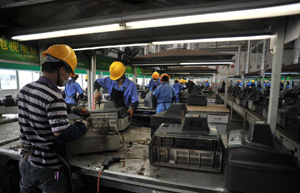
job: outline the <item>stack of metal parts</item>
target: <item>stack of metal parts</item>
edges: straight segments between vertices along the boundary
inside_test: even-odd
[[[283,193],[298,192],[300,187],[300,172],[296,161],[292,154],[287,150],[279,140],[271,131],[270,126],[266,123],[257,122],[251,125],[249,131],[243,130],[234,130],[230,132],[228,146],[229,146],[229,150],[226,173],[226,177],[228,188],[235,191],[249,193],[264,193],[268,192],[277,193]]]
[[[120,140],[120,135],[119,131],[114,127],[116,126],[112,126],[111,127],[109,118],[99,118],[99,114],[95,111],[91,111],[90,114],[90,118],[92,119],[92,123],[89,129],[85,135],[81,138],[80,139],[75,141],[68,144],[68,148],[71,153],[74,154],[92,153],[96,152],[111,151],[118,150],[120,146],[121,141]],[[73,114],[69,114],[70,123],[72,124],[77,120],[81,118]]]
[[[234,98],[238,97],[242,92],[242,91],[241,87],[235,87],[233,90],[231,95],[235,97]]]
[[[222,164],[224,152],[224,147],[220,135],[215,127],[208,127],[206,118],[196,117],[186,117],[183,124],[173,124],[163,123],[158,129],[151,140],[149,147],[149,153],[150,163],[154,165],[179,168],[216,172],[222,172]]]
[[[187,114],[187,109],[185,104],[179,103],[175,103],[170,106],[167,111],[163,111],[163,112],[152,115],[150,124],[151,130],[151,136],[153,136],[155,132],[162,123],[176,123],[181,124],[184,119],[186,112]]]
[[[187,99],[187,105],[203,106],[206,106],[207,104],[207,100],[206,96],[198,95],[190,94]]]
[[[192,89],[191,94],[196,95],[201,95],[202,94],[202,90],[201,86],[197,85],[196,85],[194,86],[193,87],[193,91]]]

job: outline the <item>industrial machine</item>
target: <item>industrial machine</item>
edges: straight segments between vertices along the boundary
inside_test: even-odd
[[[263,96],[262,95],[261,91],[257,88],[254,88],[252,92],[249,94],[247,99],[245,99],[249,101],[248,102],[247,106],[250,110],[255,111],[257,103],[258,103],[259,96]]]
[[[186,117],[183,124],[175,124],[163,123],[154,134],[149,145],[149,155],[150,163],[157,166],[161,166],[178,168],[216,172],[221,172],[223,167],[222,167],[224,152],[224,146],[218,131],[215,127],[209,127],[207,123],[207,119],[202,117]]]
[[[90,117],[92,120],[91,126],[85,135],[85,136],[76,141],[72,142],[68,145],[68,149],[70,149],[70,152],[74,154],[90,153],[108,151],[118,150],[120,146],[121,142],[120,134],[118,130],[117,126],[119,126],[118,120],[116,114],[112,113],[113,112],[107,113],[99,112],[99,110],[90,111]],[[71,124],[77,120],[80,120],[80,117],[70,113],[69,117]],[[111,114],[111,116],[106,116],[107,114]]]
[[[187,113],[187,108],[185,104],[181,103],[175,103],[170,106],[167,111],[165,111],[152,115],[150,124],[151,130],[151,136],[153,136],[153,135],[158,128],[162,123],[176,123],[180,124],[182,123],[186,113]]]
[[[300,172],[296,161],[292,154],[288,151],[274,134],[272,134],[270,127],[267,123],[261,122],[256,122],[250,126],[249,131],[243,130],[236,130],[230,131],[228,145],[229,149],[226,173],[226,177],[228,188],[235,191],[249,193],[264,193],[268,192],[277,193],[283,193],[298,192],[300,187]]]
[[[180,102],[182,103],[186,103],[187,101],[188,95],[189,97],[189,92],[187,91],[181,91],[179,94],[180,98]]]
[[[207,105],[207,100],[206,96],[200,95],[190,94],[187,99],[187,105],[205,106]]]

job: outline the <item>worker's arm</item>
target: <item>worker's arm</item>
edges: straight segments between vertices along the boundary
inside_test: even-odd
[[[128,119],[129,117],[130,119],[133,115],[133,112],[138,108],[139,102],[137,89],[135,84],[132,84],[130,87],[131,92],[128,92],[129,96],[128,98],[130,101],[130,105],[127,111],[127,112],[129,115]]]
[[[74,140],[78,139],[86,133],[88,129],[89,125],[87,121],[84,121],[80,123],[78,122],[71,126],[67,115],[67,107],[63,98],[59,99],[55,99],[49,103],[46,107],[47,115],[51,129],[54,135],[55,140],[60,144],[64,144]]]
[[[83,122],[78,121],[71,125],[62,131],[54,133],[54,138],[57,143],[62,144],[66,144],[75,140],[77,140],[84,136],[88,130],[89,126],[89,123],[86,121],[81,121]]]

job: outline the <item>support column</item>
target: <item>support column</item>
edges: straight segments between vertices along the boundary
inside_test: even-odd
[[[249,73],[250,60],[251,46],[251,42],[252,41],[248,40],[247,54],[246,61],[246,65],[244,70],[246,75],[247,74]]]
[[[133,67],[134,74],[133,75],[133,81],[136,85],[137,83],[137,67]]]
[[[295,40],[294,53],[294,64],[299,63],[300,61],[300,37],[299,37]]]
[[[284,19],[278,20],[278,24],[275,36],[275,43],[274,50],[275,54],[273,55],[272,66],[272,74],[271,78],[272,82],[270,93],[270,97],[268,115],[268,122],[270,125],[273,133],[275,133],[276,126],[276,122],[278,106],[279,95],[280,85],[281,72],[282,66],[282,62],[284,46],[285,31],[286,27],[285,25],[286,23]]]
[[[142,85],[142,90],[145,91],[145,76],[143,76]]]
[[[264,81],[265,77],[265,71],[266,55],[266,46],[267,40],[263,40],[263,44],[262,57],[261,71],[262,79],[262,86],[261,84],[262,88],[262,93],[264,93],[264,89],[265,89],[264,85],[265,79]]]
[[[240,75],[240,64],[241,66],[240,62],[241,50],[241,44],[238,48],[237,61],[237,68],[236,75]]]
[[[217,76],[218,74],[216,72],[215,77],[215,92],[217,95]]]
[[[94,84],[93,84],[95,80],[96,74],[96,56],[94,52],[91,55],[91,70],[89,72],[88,77],[91,77],[88,79],[89,97],[88,95],[89,100],[88,102],[89,106],[89,110],[92,110],[92,106],[94,98]]]
[[[226,81],[225,90],[225,95],[224,106],[227,107],[228,99],[228,93],[229,79],[228,80],[229,66],[231,65],[227,65],[226,68],[226,78],[225,83]]]

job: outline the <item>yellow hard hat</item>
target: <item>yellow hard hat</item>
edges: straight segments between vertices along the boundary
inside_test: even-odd
[[[46,51],[42,52],[43,57],[46,57],[47,54],[52,56],[63,61],[68,64],[70,68],[72,71],[69,75],[73,77],[75,73],[75,69],[77,65],[77,58],[75,53],[71,47],[67,45],[61,44],[56,44],[58,45],[53,45],[49,47]]]
[[[186,83],[188,81],[184,80],[183,79],[183,83]]]
[[[163,74],[162,74],[160,79],[162,80],[164,76],[166,76],[170,79],[169,75],[165,73]]]
[[[239,79],[237,82],[240,83]]]
[[[208,80],[205,81],[208,82]]]
[[[126,67],[124,66],[122,62],[117,61],[113,62],[110,66],[109,70],[110,74],[110,79],[112,80],[116,80],[122,77],[122,76],[125,72],[126,71]]]
[[[284,83],[284,80],[281,80],[281,83]]]
[[[87,81],[88,77],[88,75],[85,75],[85,81]]]
[[[154,72],[152,75],[153,80],[154,79],[158,79],[159,77],[159,73],[158,72]]]
[[[181,78],[180,83],[184,83],[184,80],[182,79]]]
[[[250,81],[253,83],[255,83],[255,80]]]
[[[265,82],[268,83],[270,81],[266,80]]]

